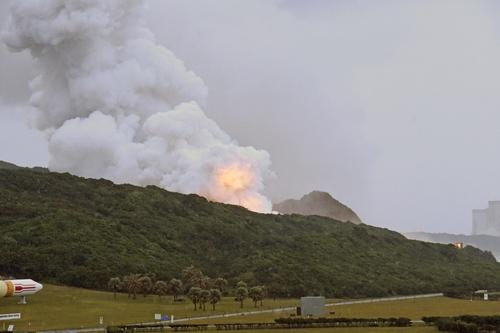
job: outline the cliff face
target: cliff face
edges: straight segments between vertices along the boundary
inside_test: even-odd
[[[299,200],[290,199],[273,205],[273,210],[285,214],[316,215],[327,217],[344,222],[351,222],[355,224],[361,224],[362,222],[358,215],[350,208],[332,197],[329,193],[317,191],[314,191],[305,195]]]

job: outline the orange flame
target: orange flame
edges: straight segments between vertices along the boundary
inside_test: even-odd
[[[233,192],[239,192],[247,189],[253,184],[254,180],[254,176],[249,166],[242,165],[238,164],[232,164],[232,165],[220,168],[216,171],[216,175],[218,184],[228,191]]]
[[[261,212],[261,213],[265,212],[265,209],[263,203],[263,199],[257,195],[248,195],[240,200],[240,205],[248,209],[249,210],[256,212]]]
[[[257,212],[265,212],[266,210],[264,202],[264,198],[254,191],[253,187],[255,184],[255,176],[251,165],[237,162],[229,165],[223,166],[215,170],[214,175],[214,187],[209,190],[205,196],[211,200],[240,205],[250,210]]]

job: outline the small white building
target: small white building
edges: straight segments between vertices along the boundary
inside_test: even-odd
[[[489,299],[488,290],[478,290],[473,293],[475,294],[483,294],[483,297],[484,301],[488,301]]]

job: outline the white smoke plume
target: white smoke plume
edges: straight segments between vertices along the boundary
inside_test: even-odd
[[[240,146],[204,114],[201,107],[205,105],[207,90],[202,80],[184,66],[171,51],[156,43],[153,35],[143,22],[144,2],[135,0],[29,0],[14,2],[2,39],[12,51],[30,50],[36,61],[39,74],[31,83],[32,94],[30,102],[36,109],[33,119],[35,126],[48,134],[51,170],[68,172],[85,177],[106,178],[118,183],[131,183],[139,185],[157,185],[169,190],[185,193],[197,193],[215,201],[240,205],[255,211],[270,212],[271,203],[262,193],[265,179],[271,175],[269,154],[265,151]]]

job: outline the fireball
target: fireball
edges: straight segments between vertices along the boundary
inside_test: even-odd
[[[258,194],[254,193],[241,198],[240,203],[240,205],[248,209],[249,210],[256,212],[264,213],[268,212],[269,209],[266,208],[266,202],[264,198]]]
[[[216,170],[216,178],[218,185],[229,192],[240,192],[245,190],[252,186],[254,182],[254,176],[252,172],[251,167],[247,165],[233,164]]]
[[[203,195],[210,200],[243,206],[251,211],[260,212],[266,212],[269,210],[266,199],[255,190],[255,187],[258,179],[251,164],[242,162],[234,162],[229,164],[217,167],[213,172],[213,181],[209,189]]]

